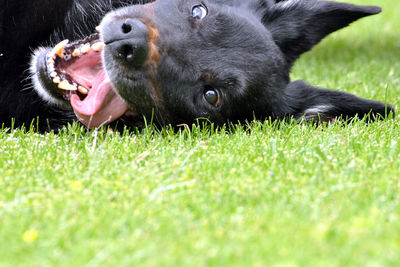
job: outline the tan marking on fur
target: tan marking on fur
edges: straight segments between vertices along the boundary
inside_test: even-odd
[[[143,13],[144,17],[139,19],[144,23],[148,30],[148,46],[149,50],[147,59],[144,65],[145,71],[147,72],[150,85],[152,92],[152,96],[154,103],[157,108],[158,112],[156,113],[162,113],[164,109],[164,103],[161,88],[157,78],[158,71],[158,67],[160,63],[160,52],[158,47],[156,43],[159,38],[159,33],[158,29],[152,20],[155,16],[154,7],[154,3],[150,3],[145,5],[145,12]],[[162,116],[164,120],[166,120],[165,116]]]

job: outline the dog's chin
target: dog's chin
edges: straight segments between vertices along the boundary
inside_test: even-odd
[[[104,44],[92,37],[73,43],[66,41],[61,42],[53,48],[40,48],[36,50],[32,58],[30,70],[32,75],[32,81],[34,88],[41,98],[50,104],[65,108],[72,108],[79,121],[89,128],[97,128],[110,123],[118,119],[123,123],[128,125],[137,127],[142,125],[143,119],[140,115],[130,109],[125,102],[115,91],[112,86],[106,71],[103,66],[101,53]]]

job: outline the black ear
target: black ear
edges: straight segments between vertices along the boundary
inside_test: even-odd
[[[328,122],[334,120],[338,117],[346,119],[355,117],[364,118],[364,116],[368,116],[368,120],[374,120],[388,117],[391,113],[394,118],[394,110],[391,105],[371,100],[364,99],[348,93],[325,89],[316,88],[301,81],[297,81],[289,84],[285,90],[283,97],[283,103],[282,107],[287,110],[283,110],[279,113],[291,116],[297,119],[302,118],[309,121],[311,120]]]
[[[327,35],[350,24],[352,22],[363,17],[379,13],[381,12],[381,8],[376,6],[362,6],[338,2],[310,0],[282,0],[268,6],[267,11],[263,17],[263,22],[272,34],[273,38],[286,57],[290,65],[303,53],[309,50]]]

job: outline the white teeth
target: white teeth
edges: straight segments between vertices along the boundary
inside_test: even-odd
[[[48,60],[48,64],[50,65],[54,65],[55,63],[54,59],[50,57]]]
[[[53,83],[58,84],[61,82],[60,76],[59,78],[58,76],[53,79]]]
[[[100,25],[95,28],[96,30],[96,31],[100,32],[101,30],[101,26]]]
[[[72,48],[66,48],[70,40],[64,40],[59,43],[49,52],[47,62],[47,67],[50,79],[52,78],[53,83],[57,85],[59,89],[70,91],[77,91],[86,96],[90,90],[74,82],[70,82],[63,77],[65,76],[59,74],[56,67],[59,63],[59,59],[67,61],[73,58],[77,58],[92,51],[97,52],[102,51],[106,44],[100,41],[96,41],[92,44],[88,41],[82,44],[76,48],[71,52]],[[110,82],[109,78],[105,82],[111,83]],[[73,43],[70,47],[74,47]],[[99,26],[97,30],[100,30]]]
[[[77,87],[70,84],[67,80],[65,80],[61,81],[58,85],[58,88],[61,89],[70,91],[74,91],[77,90]]]
[[[89,52],[90,50],[90,45],[88,44],[83,45],[80,49],[80,52],[83,54],[85,54]]]
[[[88,89],[86,89],[86,88],[82,86],[78,86],[78,91],[84,95],[87,95],[88,93]]]
[[[79,49],[74,49],[73,53],[72,51],[72,56],[75,57],[76,57],[80,56],[80,52]]]
[[[55,68],[54,65],[49,65],[48,68],[48,70],[50,73],[55,72]]]
[[[48,70],[51,74],[52,73],[55,71],[55,60],[50,56],[47,61]]]
[[[99,51],[103,50],[103,49],[105,45],[103,42],[96,42],[98,43],[95,43],[92,45],[92,49],[97,52],[99,52]]]
[[[51,56],[54,60],[56,57],[57,54],[60,58],[63,58],[64,54],[63,53],[66,45],[68,44],[69,40],[66,39],[59,43],[52,49],[51,54]]]

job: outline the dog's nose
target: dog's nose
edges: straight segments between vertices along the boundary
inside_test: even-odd
[[[104,26],[102,30],[103,41],[110,48],[115,59],[123,64],[138,68],[142,66],[148,57],[148,29],[144,23],[137,19],[126,19],[116,22],[114,21]]]

